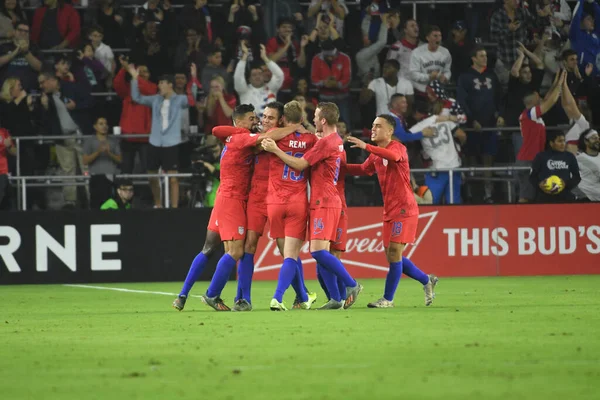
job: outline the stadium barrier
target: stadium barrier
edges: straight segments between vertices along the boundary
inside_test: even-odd
[[[101,211],[79,212],[21,212],[3,213],[0,222],[0,284],[85,283],[162,281],[183,281],[192,260],[202,247],[211,209],[181,209],[176,210],[135,210],[119,212]],[[597,204],[560,204],[556,205],[453,206],[442,207],[426,206],[420,208],[419,227],[416,242],[405,250],[405,255],[426,271],[445,276],[508,276],[529,275],[600,274],[600,218]],[[382,208],[350,208],[347,248],[342,260],[350,271],[358,279],[386,277],[387,268],[381,236]],[[254,278],[260,280],[277,280],[281,259],[272,240],[261,239],[256,254]],[[315,264],[305,243],[301,253],[307,279],[315,279]],[[209,279],[214,271],[219,254],[215,255],[203,273],[201,280]]]

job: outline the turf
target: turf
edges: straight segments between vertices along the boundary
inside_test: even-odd
[[[255,310],[250,313],[218,313],[205,307],[198,298],[191,298],[182,313],[171,308],[172,295],[131,293],[62,286],[24,286],[0,287],[0,396],[4,399],[301,399],[538,399],[598,398],[595,386],[600,379],[600,276],[441,279],[433,307],[424,307],[421,285],[404,276],[396,300],[396,309],[367,310],[366,303],[379,297],[384,283],[380,280],[364,281],[365,290],[353,308],[346,311],[293,311],[282,313],[267,311],[275,283],[255,282],[253,287]],[[103,286],[175,293],[179,291],[179,283],[156,283],[148,284],[108,284]],[[191,294],[200,294],[206,287],[206,282],[199,282]],[[229,283],[223,298],[233,298],[234,284]],[[308,282],[309,288],[317,288],[316,282]]]

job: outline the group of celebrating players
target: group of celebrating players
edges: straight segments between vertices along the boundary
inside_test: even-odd
[[[221,298],[221,293],[237,263],[238,288],[233,311],[252,311],[251,288],[256,248],[268,219],[271,238],[275,239],[283,260],[276,289],[269,308],[274,311],[286,311],[282,296],[291,284],[296,294],[293,308],[310,309],[318,296],[305,287],[300,252],[308,233],[311,254],[317,263],[317,276],[328,300],[319,310],[350,308],[356,301],[363,288],[347,271],[339,258],[345,250],[348,219],[344,183],[346,174],[357,175],[377,174],[384,200],[383,227],[383,242],[389,267],[383,297],[369,304],[370,309],[394,307],[393,299],[402,273],[420,282],[424,287],[426,307],[432,304],[437,277],[424,273],[402,254],[406,245],[415,242],[419,210],[412,190],[406,146],[392,139],[396,121],[391,115],[380,115],[373,122],[371,133],[372,146],[354,137],[347,138],[352,145],[371,153],[363,164],[347,164],[342,139],[335,128],[339,118],[339,108],[333,103],[319,103],[315,112],[314,123],[316,134],[307,131],[302,124],[302,108],[297,101],[285,104],[274,102],[267,105],[262,116],[262,132],[258,132],[259,121],[252,105],[238,105],[232,115],[234,126],[216,126],[212,134],[224,143],[221,159],[220,185],[210,219],[203,249],[194,259],[179,295],[172,304],[175,309],[183,310],[190,291],[211,256],[223,241],[225,253],[220,259],[207,291],[201,298],[204,303],[218,311],[231,311]]]

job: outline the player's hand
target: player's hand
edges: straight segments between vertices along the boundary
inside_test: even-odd
[[[368,145],[363,141],[353,136],[349,136],[347,140],[348,142],[352,143],[351,149],[352,148],[357,148],[366,149],[366,145]]]
[[[435,129],[431,127],[427,127],[422,130],[423,137],[431,137],[435,136],[436,131],[435,130]]]
[[[270,138],[267,138],[262,141],[261,145],[264,151],[271,152],[271,153],[275,152],[278,148],[274,140]]]

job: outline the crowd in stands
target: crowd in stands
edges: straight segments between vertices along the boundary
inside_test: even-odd
[[[312,0],[304,4],[297,0],[150,0],[145,3],[109,0],[0,0],[0,209],[15,209],[16,190],[10,188],[8,175],[90,175],[89,186],[64,185],[61,199],[67,208],[99,208],[116,192],[114,175],[140,173],[178,172],[198,172],[185,189],[180,191],[177,177],[170,180],[171,207],[183,204],[211,206],[218,183],[219,142],[210,137],[213,126],[230,124],[235,105],[252,103],[260,119],[268,102],[296,100],[303,105],[308,128],[318,101],[335,101],[341,112],[340,134],[369,137],[372,120],[379,114],[391,114],[397,118],[397,137],[408,146],[412,168],[511,165],[532,167],[539,153],[563,160],[546,164],[567,165],[561,201],[587,200],[600,201],[600,162],[597,133],[591,128],[600,123],[600,5],[595,0],[500,0],[495,3],[418,6],[415,21],[411,4],[393,0]],[[506,201],[506,175],[487,172],[481,175],[456,173],[454,202],[483,202]],[[549,173],[560,176],[560,171],[541,171],[537,182],[527,170],[517,173],[520,202],[546,198],[543,184]],[[352,180],[347,185],[350,205],[379,205],[374,180]],[[167,109],[187,100],[190,106],[178,121],[162,128],[177,130],[164,141],[148,138],[153,124],[160,124],[159,115],[174,117]],[[163,207],[159,179],[150,179],[150,185],[135,185],[145,206]],[[47,190],[34,186],[27,190],[28,208],[49,208]],[[430,173],[426,177],[431,185],[449,186],[446,172]],[[434,148],[449,142],[456,144],[454,152],[442,160]],[[172,89],[160,87],[171,84],[175,100],[142,101]],[[361,162],[366,155],[347,146],[349,162]],[[432,197],[435,203],[450,202],[443,190]],[[416,130],[410,128],[433,116],[432,123]],[[552,152],[572,152],[574,162]],[[39,135],[70,138],[37,141]],[[116,185],[130,188],[131,181]]]

